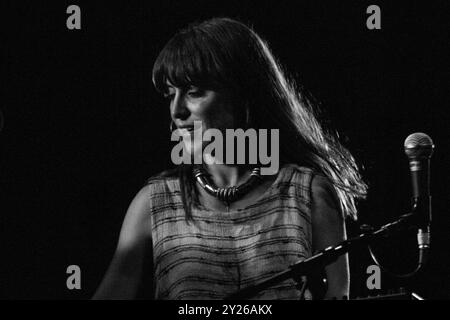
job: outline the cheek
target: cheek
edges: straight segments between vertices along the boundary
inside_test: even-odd
[[[208,110],[206,114],[204,119],[207,126],[216,128],[220,129],[233,128],[234,126],[234,119],[233,114],[229,111],[229,107],[225,105],[219,105],[212,110]]]

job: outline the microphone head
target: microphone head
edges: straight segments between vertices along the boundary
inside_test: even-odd
[[[409,135],[406,139],[404,143],[405,152],[408,158],[412,159],[419,158],[429,158],[433,155],[434,145],[432,140],[427,134],[418,132],[419,133],[414,133]]]

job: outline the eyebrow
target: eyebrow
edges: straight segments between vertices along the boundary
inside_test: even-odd
[[[193,88],[198,89],[202,89],[202,87],[197,85],[192,84],[192,83],[186,86],[180,87],[173,85],[168,82],[166,82],[165,86],[165,90],[167,91],[171,89],[175,89],[178,88],[182,90],[188,90]]]

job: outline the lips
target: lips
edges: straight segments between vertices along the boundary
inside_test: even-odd
[[[177,128],[180,134],[184,136],[191,135],[193,134],[194,130],[194,126],[181,126]]]
[[[180,132],[186,133],[190,132],[189,133],[194,131],[194,126],[181,126],[177,128]]]
[[[200,121],[196,121],[192,122],[188,122],[176,124],[177,125],[177,129],[181,135],[192,135],[196,132],[201,132],[203,131],[202,122]]]

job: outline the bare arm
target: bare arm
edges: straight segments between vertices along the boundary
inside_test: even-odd
[[[148,242],[151,240],[148,207],[148,194],[147,187],[143,187],[135,197],[128,208],[122,227],[117,247],[111,263],[101,283],[92,299],[96,300],[117,299],[133,299],[136,295],[142,278],[144,258]]]
[[[313,250],[316,251],[324,249],[329,246],[334,246],[346,239],[346,234],[345,223],[339,208],[337,197],[332,185],[326,178],[319,176],[314,176],[312,183],[312,197],[313,203],[312,216]],[[348,255],[346,254],[339,257],[337,261],[329,265],[325,268],[328,284],[328,288],[324,298],[329,299],[336,298],[341,300],[344,296],[349,297],[349,285],[350,280]]]

